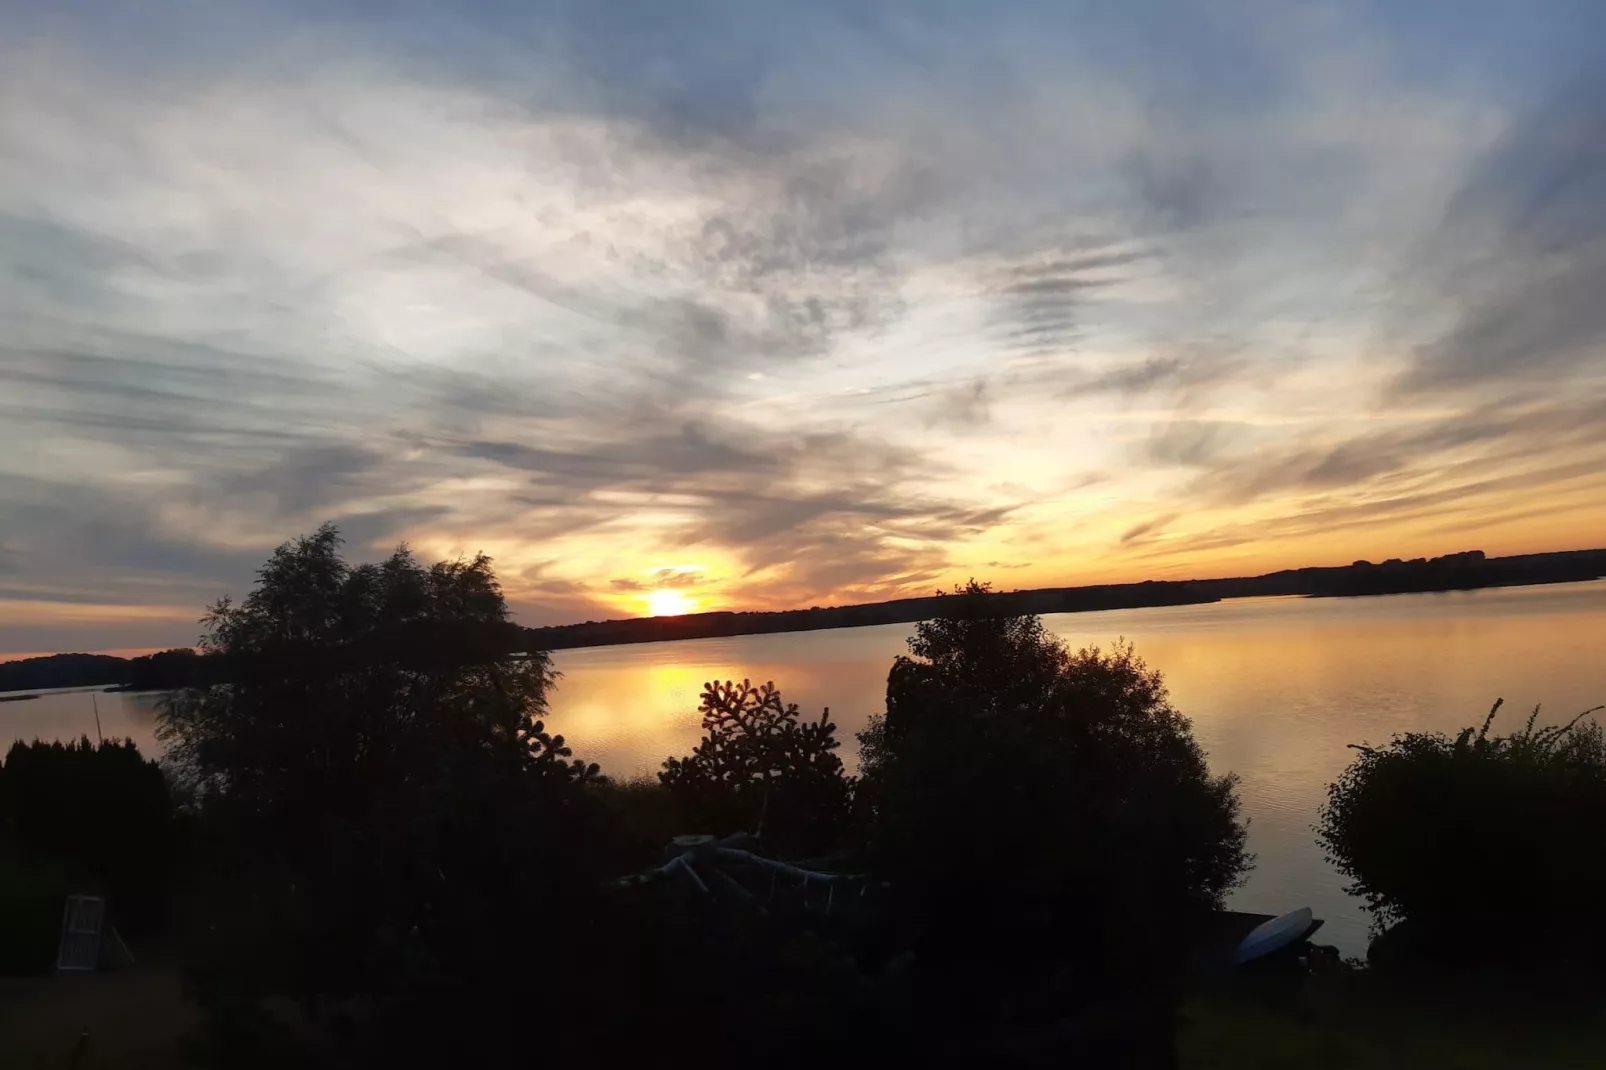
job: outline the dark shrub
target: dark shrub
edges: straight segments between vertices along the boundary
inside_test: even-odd
[[[774,850],[787,854],[823,852],[836,846],[849,812],[852,785],[837,754],[836,726],[823,713],[819,721],[802,721],[796,704],[786,704],[771,682],[757,688],[746,681],[705,684],[699,709],[706,734],[691,756],[667,760],[659,778],[679,803],[683,813],[700,824],[695,831],[726,835],[740,830],[757,834]]]
[[[35,862],[18,857],[0,857],[0,974],[27,974],[47,972],[53,967],[60,934],[67,886],[60,874]]]
[[[96,745],[84,737],[74,743],[14,742],[0,771],[0,826],[13,849],[28,858],[48,863],[79,891],[107,893],[115,921],[126,930],[138,931],[159,921],[175,854],[174,814],[167,783],[156,763],[142,758],[132,740],[106,740]]]
[[[1117,1007],[1116,1020],[1169,1004],[1169,990],[1195,924],[1240,882],[1248,864],[1233,777],[1211,775],[1186,720],[1170,705],[1161,679],[1127,647],[1071,653],[1031,616],[991,617],[980,584],[955,593],[947,615],[921,624],[889,676],[886,716],[862,736],[862,784],[871,822],[870,851],[877,874],[892,882],[895,906],[936,1008],[948,1000],[980,1027],[1032,1036],[1033,1030],[1100,1004]]]
[[[1348,891],[1364,898],[1377,927],[1408,920],[1418,942],[1434,955],[1521,958],[1597,957],[1606,947],[1606,933],[1579,920],[1594,915],[1606,892],[1606,739],[1599,724],[1578,718],[1565,725],[1536,728],[1537,707],[1521,731],[1502,737],[1488,734],[1501,704],[1497,702],[1479,729],[1469,727],[1453,737],[1440,733],[1408,733],[1381,747],[1355,747],[1359,755],[1331,787],[1316,830],[1329,859],[1351,882]]]

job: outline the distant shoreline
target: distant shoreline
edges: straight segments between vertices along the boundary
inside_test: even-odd
[[[1234,598],[1285,595],[1316,597],[1355,597],[1588,581],[1606,576],[1606,548],[1492,558],[1476,550],[1442,557],[1284,570],[1252,577],[1049,588],[991,594],[999,615],[1065,613],[1211,603]],[[856,605],[767,612],[716,612],[595,622],[525,629],[531,649],[556,650],[756,634],[770,634],[915,622],[939,615],[941,595]]]
[[[1587,581],[1606,577],[1606,548],[1492,558],[1476,550],[1437,558],[1284,570],[1253,577],[1083,586],[994,593],[985,596],[994,615],[1071,613],[1213,603],[1234,598],[1277,596],[1349,597],[1438,592]],[[945,608],[940,595],[845,606],[766,612],[727,611],[526,628],[509,624],[509,650],[558,650],[914,623],[940,615]],[[218,667],[212,658],[185,649],[130,659],[94,654],[59,654],[0,663],[0,692],[45,690],[68,687],[105,687],[120,691],[170,690],[217,679]]]

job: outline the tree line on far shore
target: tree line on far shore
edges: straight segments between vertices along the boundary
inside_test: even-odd
[[[527,1065],[549,1060],[671,1059],[707,1065],[838,1065],[891,1059],[940,1065],[1172,1065],[1176,1017],[1194,945],[1250,866],[1235,777],[1214,774],[1160,679],[1129,646],[1070,651],[1031,615],[999,616],[979,583],[948,593],[889,671],[885,710],[860,737],[860,775],[846,774],[834,723],[801,713],[773,684],[711,680],[701,699],[705,735],[692,754],[667,760],[656,781],[618,782],[578,758],[545,721],[555,674],[545,653],[507,657],[508,610],[487,557],[422,565],[403,547],[380,564],[348,565],[337,530],[328,526],[277,549],[242,602],[222,601],[206,616],[203,652],[223,674],[171,697],[161,715],[162,771],[123,745],[18,745],[0,770],[0,900],[37,901],[41,888],[109,891],[115,919],[172,944],[207,1015],[193,1053],[198,1066]],[[1600,730],[1581,725],[1502,738],[1467,735],[1444,747],[1418,736],[1360,756],[1324,811],[1321,839],[1383,919],[1447,919],[1488,928],[1562,878],[1579,884],[1573,899],[1606,889],[1597,851],[1544,868],[1570,841],[1548,806],[1579,816],[1606,802]],[[1425,792],[1468,808],[1488,832],[1527,833],[1493,864],[1529,864],[1532,884],[1505,906],[1416,870],[1387,814],[1425,802]],[[42,825],[38,801],[71,781],[83,791]],[[1444,841],[1433,864],[1462,878],[1454,863],[1478,836]],[[1447,943],[1446,927],[1425,923],[1430,945]],[[1511,815],[1495,804],[1513,794],[1527,801]]]

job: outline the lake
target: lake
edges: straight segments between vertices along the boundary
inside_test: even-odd
[[[1251,598],[1203,605],[1046,616],[1047,628],[1077,646],[1129,638],[1143,657],[1166,676],[1175,705],[1190,718],[1214,770],[1237,772],[1257,866],[1231,904],[1240,909],[1274,914],[1308,904],[1327,922],[1320,938],[1352,954],[1365,953],[1367,919],[1322,857],[1311,830],[1328,785],[1351,758],[1350,743],[1384,743],[1396,732],[1424,729],[1452,731],[1481,721],[1496,697],[1507,701],[1495,728],[1516,728],[1534,704],[1543,703],[1545,722],[1606,702],[1606,580],[1589,583],[1351,599]],[[913,625],[699,640],[559,652],[560,680],[549,728],[565,735],[577,753],[616,775],[652,773],[666,755],[688,753],[701,737],[696,704],[703,682],[716,677],[773,681],[810,716],[829,706],[849,752],[856,732],[882,707],[886,673]]]
[[[1350,954],[1364,953],[1367,921],[1320,853],[1311,830],[1327,786],[1350,758],[1349,743],[1384,743],[1396,732],[1424,729],[1451,731],[1480,722],[1496,697],[1508,702],[1495,728],[1515,728],[1533,705],[1544,704],[1543,721],[1559,720],[1606,701],[1606,580],[1589,583],[1354,599],[1255,598],[1204,605],[1047,616],[1047,627],[1076,646],[1130,638],[1143,658],[1164,673],[1178,708],[1189,716],[1215,770],[1238,773],[1257,868],[1231,903],[1239,909],[1276,914],[1306,904],[1327,921],[1322,937]],[[564,734],[577,753],[615,776],[650,775],[667,755],[687,754],[701,737],[696,705],[703,682],[715,678],[772,680],[810,716],[828,706],[840,728],[846,761],[853,766],[853,736],[882,705],[886,673],[914,626],[894,626],[700,640],[564,651],[554,657],[561,677],[548,727]],[[90,691],[43,692],[33,701],[0,704],[0,739],[95,735]],[[103,733],[130,737],[154,754],[154,695],[98,694]]]
[[[99,687],[77,688],[33,689],[0,695],[38,695],[36,699],[0,702],[0,753],[16,739],[77,739],[81,734],[92,741],[97,738],[96,713],[98,709],[101,734],[108,738],[125,737],[134,739],[143,754],[153,756],[159,753],[155,738],[157,705],[162,695],[157,692],[127,693],[108,693]]]

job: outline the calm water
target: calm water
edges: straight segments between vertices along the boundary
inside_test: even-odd
[[[1366,948],[1366,919],[1322,858],[1310,829],[1329,783],[1348,761],[1348,743],[1385,742],[1396,732],[1418,729],[1452,730],[1480,721],[1496,697],[1507,699],[1500,724],[1512,726],[1537,702],[1556,720],[1606,701],[1606,582],[1360,599],[1253,599],[1204,605],[1048,616],[1048,628],[1078,646],[1126,637],[1167,679],[1176,706],[1191,718],[1215,770],[1238,772],[1257,866],[1233,905],[1272,914],[1308,904],[1327,922],[1323,938],[1356,955]],[[613,774],[650,773],[666,755],[688,753],[701,736],[695,707],[703,681],[716,677],[773,681],[808,714],[829,706],[850,751],[854,733],[882,706],[886,672],[912,625],[691,641],[561,652],[556,658],[562,677],[550,722],[583,755]]]
[[[1310,830],[1327,785],[1349,759],[1348,743],[1385,742],[1396,732],[1418,729],[1454,730],[1479,721],[1497,696],[1508,700],[1501,723],[1510,727],[1538,702],[1552,721],[1606,701],[1606,581],[1592,583],[1362,599],[1255,599],[1196,606],[1048,616],[1048,628],[1077,646],[1128,637],[1150,664],[1164,671],[1176,705],[1191,718],[1215,770],[1238,772],[1257,868],[1233,905],[1272,914],[1306,904],[1327,920],[1324,938],[1357,955],[1366,943],[1366,920],[1322,858]],[[882,705],[886,672],[913,626],[897,626],[563,651],[555,658],[562,677],[548,727],[565,734],[578,753],[615,775],[650,774],[667,755],[688,753],[700,737],[696,704],[703,681],[716,678],[771,680],[812,716],[828,705],[850,753],[854,734]],[[57,691],[28,702],[0,703],[0,739],[95,735],[90,691]],[[147,753],[155,753],[153,695],[97,695],[104,734],[132,736]]]
[[[0,753],[16,739],[77,739],[81,734],[94,741],[97,736],[95,713],[98,707],[101,733],[107,738],[133,738],[144,755],[155,756],[159,751],[155,740],[156,705],[162,693],[106,693],[99,688],[62,688],[8,693],[39,695],[35,700],[0,702]]]

